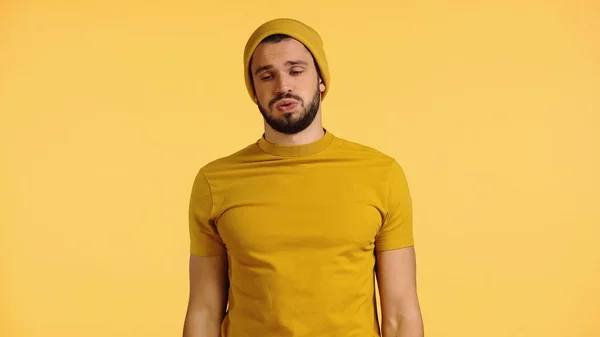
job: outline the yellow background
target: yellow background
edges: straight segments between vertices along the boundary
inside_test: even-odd
[[[397,158],[407,172],[414,199],[420,295],[427,337],[599,337],[600,333],[600,7],[599,1],[345,1],[337,4],[333,1],[186,1],[4,1],[0,3],[1,266],[0,335],[10,337],[180,336],[187,298],[187,202],[194,174],[208,161],[230,153],[256,140],[262,132],[262,119],[245,91],[241,65],[243,45],[255,26],[278,15],[301,19],[316,28],[324,38],[332,73],[331,91],[324,104],[324,124],[337,135],[377,148]]]

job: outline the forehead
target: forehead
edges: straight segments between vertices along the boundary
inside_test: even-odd
[[[252,69],[261,66],[269,65],[276,66],[282,66],[286,64],[286,62],[300,60],[304,61],[310,65],[313,60],[312,54],[309,51],[302,43],[294,39],[290,38],[276,43],[261,43],[254,52],[252,58]]]

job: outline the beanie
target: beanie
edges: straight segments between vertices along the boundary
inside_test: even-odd
[[[321,77],[325,86],[325,91],[321,94],[322,100],[327,93],[329,88],[330,78],[329,70],[322,40],[318,33],[311,27],[297,20],[286,18],[278,18],[266,22],[259,26],[253,33],[248,40],[244,52],[244,73],[246,86],[251,99],[256,102],[253,84],[249,71],[250,61],[255,50],[262,40],[272,34],[284,34],[290,36],[303,44],[311,53],[320,72]]]

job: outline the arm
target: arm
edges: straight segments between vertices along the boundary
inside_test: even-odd
[[[403,170],[397,162],[393,162],[389,174],[388,184],[389,188],[387,198],[385,219],[376,240],[376,271],[381,302],[382,326],[382,337],[423,337],[424,331],[416,290],[416,267],[413,232],[413,222],[412,199],[407,180]]]
[[[226,256],[212,256],[204,257],[191,255],[189,265],[189,278],[190,288],[187,311],[184,324],[183,333],[183,337],[219,337],[221,334],[221,324],[226,311],[228,287],[227,268],[227,260]]]
[[[424,337],[424,328],[416,288],[416,272],[415,251],[412,246],[404,248],[392,250],[378,251],[376,256],[377,260],[376,270],[381,302],[382,324],[382,337]]]
[[[190,199],[189,212],[190,253],[189,268],[189,295],[187,311],[185,317],[183,332],[183,337],[220,337],[221,324],[225,315],[229,289],[228,278],[228,263],[226,247],[217,230],[212,212],[215,207],[211,187],[203,172],[199,172],[194,182]]]

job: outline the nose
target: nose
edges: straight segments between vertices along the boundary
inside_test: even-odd
[[[281,75],[277,77],[277,84],[276,88],[277,94],[284,94],[289,93],[293,91],[293,87],[292,82],[289,76]]]

